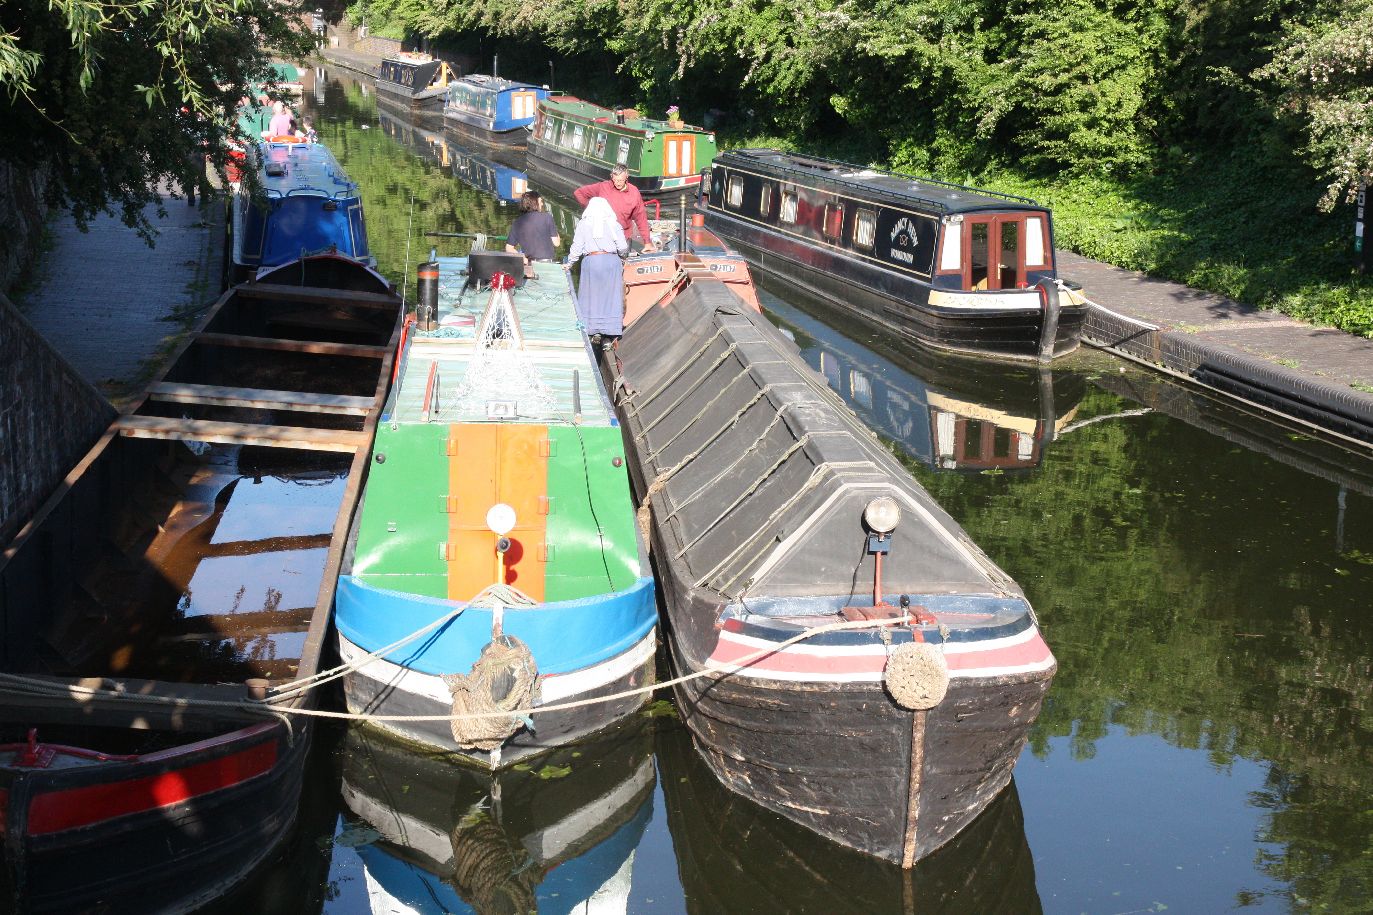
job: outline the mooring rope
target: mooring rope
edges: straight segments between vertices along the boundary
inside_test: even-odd
[[[726,678],[762,659],[803,641],[829,632],[891,627],[906,624],[915,619],[911,614],[887,619],[846,621],[810,627],[783,641],[758,649],[721,668],[707,668],[664,681],[619,691],[612,694],[539,706],[481,713],[424,715],[382,715],[313,709],[278,704],[278,699],[230,701],[134,694],[116,690],[50,682],[20,675],[0,673],[0,685],[7,685],[15,692],[47,696],[84,696],[90,699],[112,700],[132,705],[171,706],[179,710],[199,708],[234,710],[274,716],[286,715],[344,720],[383,722],[448,722],[489,718],[527,717],[612,702],[643,695],[705,677]],[[432,623],[422,632],[434,628]]]

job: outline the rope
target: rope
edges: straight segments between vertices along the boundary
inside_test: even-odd
[[[221,708],[277,716],[295,716],[378,722],[425,722],[520,717],[563,711],[640,696],[705,677],[726,678],[762,659],[782,651],[795,644],[825,633],[897,626],[912,622],[916,618],[908,614],[890,619],[847,621],[811,627],[775,645],[765,646],[729,664],[728,669],[707,668],[664,681],[601,696],[546,705],[501,711],[456,715],[380,715],[322,710],[271,704],[273,700],[251,701],[207,700],[130,694],[114,689],[100,689],[72,684],[53,684],[17,675],[0,674],[0,684],[11,682],[17,692],[45,695],[85,696],[95,699],[116,700],[133,705],[173,705],[180,709]]]
[[[503,636],[487,643],[468,675],[445,675],[441,678],[452,694],[452,717],[450,728],[455,741],[461,748],[491,750],[500,746],[522,726],[532,725],[528,718],[510,714],[515,710],[537,701],[539,695],[537,667],[527,644],[512,636]],[[499,712],[505,713],[506,718],[490,717]]]
[[[454,866],[453,882],[461,897],[478,913],[532,913],[538,910],[536,887],[545,874],[528,850],[520,843],[512,839],[487,810],[463,818],[450,835]]]

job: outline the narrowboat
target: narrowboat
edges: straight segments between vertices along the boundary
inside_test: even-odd
[[[462,136],[488,144],[524,147],[528,139],[530,126],[534,120],[538,103],[549,96],[549,88],[482,74],[471,74],[448,84],[443,116],[447,125]]]
[[[990,560],[798,354],[793,343],[708,271],[688,266],[668,297],[628,326],[605,366],[624,430],[634,491],[641,502],[664,603],[677,706],[703,759],[727,788],[840,844],[909,868],[967,828],[1006,786],[1057,666],[1032,609],[1015,582]]]
[[[1051,444],[1072,425],[1087,387],[1083,374],[1036,363],[984,360],[887,339],[856,342],[834,330],[836,311],[819,300],[803,301],[806,310],[775,298],[768,300],[768,312],[783,334],[796,341],[805,360],[867,425],[903,453],[937,472],[1017,472],[1038,468]]]
[[[769,149],[743,149],[719,155],[711,165],[706,223],[740,250],[761,271],[805,293],[822,296],[851,315],[899,338],[939,348],[1011,359],[1051,360],[1077,349],[1087,308],[1085,300],[1064,290],[1056,277],[1051,212],[1029,199]]]
[[[239,182],[231,201],[232,214],[226,225],[224,286],[230,286],[309,254],[329,252],[372,266],[376,263],[370,252],[359,186],[349,178],[326,145],[286,139],[261,142],[250,149],[245,167],[255,170],[258,188]]]
[[[631,182],[647,198],[699,187],[702,173],[716,153],[715,133],[702,128],[643,117],[631,109],[610,110],[570,96],[545,97],[539,104],[528,144],[528,168],[535,181],[568,188],[607,179],[613,166],[625,165]]]
[[[445,913],[626,912],[635,857],[651,815],[655,781],[651,734],[641,719],[628,721],[604,735],[553,751],[535,766],[484,774],[440,755],[409,753],[367,729],[350,730],[345,741],[341,794],[346,808],[344,833],[379,837],[355,846],[365,875],[368,899],[373,913]]]
[[[381,60],[375,82],[379,101],[393,102],[412,110],[440,111],[443,107],[448,86],[457,76],[448,63],[421,52],[400,52],[395,56]]]
[[[623,271],[625,291],[625,324],[631,324],[649,309],[669,295],[671,289],[683,280],[683,270],[706,270],[754,310],[760,310],[760,305],[747,263],[741,255],[726,246],[714,233],[700,225],[686,223],[686,211],[683,207],[678,220],[656,219],[649,221],[650,232],[657,250],[652,253],[640,253],[625,260]]]
[[[718,915],[749,915],[760,912],[812,912],[830,915],[869,915],[875,913],[1041,913],[1033,857],[1027,839],[1022,808],[1014,782],[960,835],[910,870],[824,842],[794,823],[725,790],[693,751],[689,736],[681,728],[660,735],[656,743],[666,818],[685,896],[691,912]]]
[[[316,705],[315,692],[291,687],[322,669],[337,573],[399,338],[399,299],[382,278],[353,260],[324,256],[288,266],[224,293],[132,409],[115,420],[0,556],[0,783],[5,910],[23,912],[120,911],[185,912],[227,892],[276,850],[295,822],[313,729],[309,718],[293,715]]]
[[[341,657],[354,668],[344,682],[347,706],[406,743],[463,756],[495,770],[607,728],[642,705],[653,679],[657,613],[654,584],[635,520],[624,463],[624,445],[562,265],[537,262],[526,282],[521,255],[476,250],[466,258],[442,258],[420,267],[419,277],[437,282],[436,301],[420,296],[425,317],[411,325],[378,435],[365,499],[339,585],[336,615]],[[563,705],[628,692],[618,698],[564,709]]]

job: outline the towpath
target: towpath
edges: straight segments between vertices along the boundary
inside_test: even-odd
[[[1062,250],[1057,255],[1060,276],[1080,283],[1093,306],[1084,336],[1092,344],[1147,363],[1224,393],[1373,446],[1373,340],[1318,326],[1178,284],[1099,262]]]
[[[195,208],[165,191],[162,195],[166,216],[159,216],[153,204],[144,211],[156,230],[156,246],[151,248],[117,217],[102,215],[90,222],[88,233],[79,230],[69,215],[59,218],[52,228],[53,248],[44,255],[37,285],[22,296],[19,304],[26,317],[83,377],[97,386],[116,403],[134,393],[162,361],[191,320],[217,296],[222,250],[224,207],[217,201]]]

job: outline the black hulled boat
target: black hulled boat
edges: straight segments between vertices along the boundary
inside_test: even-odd
[[[823,296],[846,312],[901,337],[942,348],[1005,358],[1049,360],[1077,349],[1086,303],[1056,282],[1051,213],[1033,200],[770,149],[746,149],[720,154],[711,167],[706,222],[761,270],[802,291]]]

